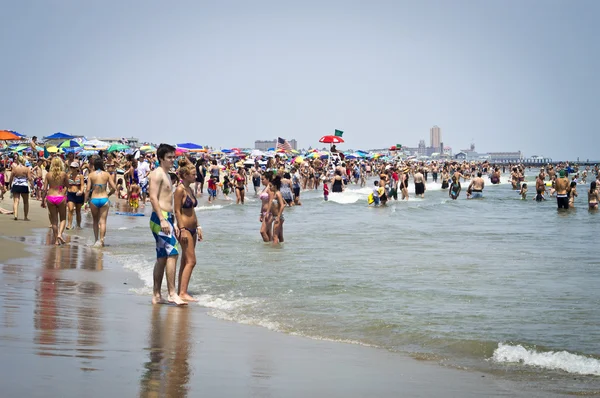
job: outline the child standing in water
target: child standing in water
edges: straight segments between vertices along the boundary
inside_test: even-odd
[[[327,201],[328,201],[329,192],[328,181],[328,180],[324,178],[323,181],[323,190],[324,200]]]
[[[216,181],[216,177],[212,176],[211,176],[208,182],[208,192],[209,194],[208,203],[212,203],[213,200],[216,200],[216,192],[217,188]]]
[[[372,194],[372,197],[374,206],[379,206],[380,204],[380,196],[379,185],[379,181],[374,181],[374,186]]]
[[[574,208],[574,203],[575,197],[579,196],[578,195],[576,190],[577,184],[577,182],[576,181],[572,181],[570,184],[571,190],[570,188],[569,197],[569,206],[570,208]]]
[[[222,190],[224,197],[226,200],[230,200],[230,198],[228,196],[229,192],[230,194],[231,183],[228,176],[226,175],[225,174],[222,185]]]
[[[521,189],[519,193],[521,196],[522,200],[526,200],[527,192],[527,184],[522,184]]]

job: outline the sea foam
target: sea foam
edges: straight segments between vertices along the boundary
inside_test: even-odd
[[[498,348],[493,352],[492,361],[499,363],[520,363],[528,366],[532,366],[546,369],[561,370],[570,373],[584,375],[591,375],[600,376],[600,361],[596,359],[570,353],[566,351],[555,352],[553,351],[543,352],[527,349],[520,345],[512,345],[499,343]]]

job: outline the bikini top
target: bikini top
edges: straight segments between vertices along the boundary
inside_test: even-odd
[[[259,195],[259,197],[263,202],[267,202],[269,198],[269,194],[265,191],[263,192]]]
[[[69,175],[69,177],[68,181],[70,185],[80,185],[81,181],[81,178],[80,180],[79,175],[74,181]]]
[[[190,208],[194,208],[197,206],[198,202],[196,198],[192,195],[193,199],[193,202],[189,195],[186,194],[186,198],[183,204],[182,203],[182,208],[188,209]]]

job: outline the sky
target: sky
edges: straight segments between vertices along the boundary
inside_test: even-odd
[[[600,0],[565,0],[313,1],[116,1],[0,0],[0,50],[3,59],[0,65],[0,129],[12,129],[28,135],[46,136],[59,131],[89,137],[138,137],[141,141],[177,143],[190,142],[217,147],[252,147],[257,139],[295,138],[301,148],[322,147],[318,138],[343,129],[345,142],[338,149],[368,149],[400,144],[414,148],[422,138],[429,146],[429,129],[436,124],[442,129],[442,141],[456,153],[474,142],[477,152],[521,150],[527,157],[535,155],[561,160],[600,159],[600,138],[593,115],[600,109],[600,46],[597,41],[600,36]]]

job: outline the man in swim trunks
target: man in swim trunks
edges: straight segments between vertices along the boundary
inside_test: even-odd
[[[482,172],[480,171],[478,172],[477,173],[477,177],[474,178],[468,188],[468,190],[471,190],[472,194],[471,198],[475,199],[483,197],[482,192],[484,188],[485,183],[482,177]]]
[[[156,151],[160,166],[150,173],[149,196],[153,211],[150,220],[150,227],[155,238],[157,258],[154,268],[154,282],[152,304],[166,303],[161,294],[163,276],[166,270],[168,297],[167,302],[179,305],[188,304],[178,296],[175,284],[176,270],[176,265],[179,253],[178,234],[178,229],[174,228],[174,203],[173,186],[168,173],[173,166],[175,158],[175,148],[167,144],[161,144]]]
[[[425,187],[425,182],[424,184],[425,179],[423,173],[423,171],[420,167],[414,175],[413,174],[413,179],[415,187],[415,194],[416,196],[420,196],[422,198],[424,197]]]
[[[565,170],[564,169],[559,171],[559,178],[557,178],[555,184],[558,209],[569,209],[569,199],[570,183]]]

